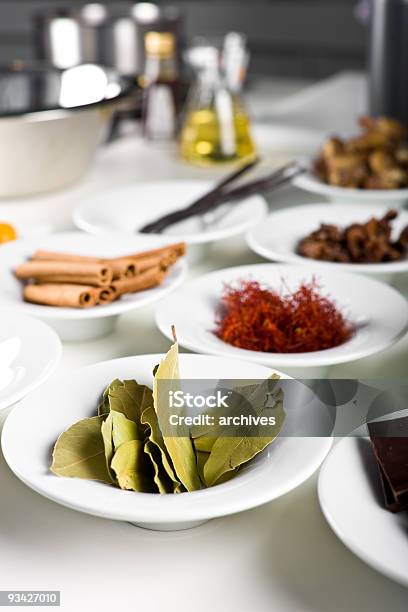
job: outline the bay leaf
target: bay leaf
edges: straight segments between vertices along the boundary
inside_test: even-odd
[[[247,395],[251,405],[259,416],[269,416],[273,413],[276,419],[276,424],[273,428],[270,435],[266,436],[220,436],[213,445],[210,455],[204,467],[204,478],[207,486],[211,486],[220,481],[220,478],[227,472],[234,470],[250,460],[275,440],[284,423],[285,415],[283,407],[283,394],[282,390],[277,391],[273,396],[273,400],[265,405],[265,386],[264,389],[254,388],[243,391]],[[262,388],[264,384],[255,386]]]
[[[204,468],[205,464],[208,459],[210,453],[209,452],[201,451],[197,451],[196,454],[197,464],[197,468],[200,479],[204,486],[205,486],[204,472]]]
[[[112,424],[112,437],[114,449],[115,451],[123,444],[129,441],[138,439],[140,440],[139,428],[135,422],[126,418],[124,414],[113,410],[112,409],[107,419],[111,418]]]
[[[141,414],[146,407],[153,405],[152,391],[146,385],[140,385],[134,380],[124,380],[122,384],[114,387],[109,390],[109,399],[110,409],[122,413],[130,420],[134,421],[141,428],[140,437],[144,434],[143,429],[140,425]]]
[[[103,422],[103,416],[97,416],[84,419],[74,424],[60,435],[55,445],[53,452],[53,461],[50,469],[55,474],[59,476],[96,480],[111,484],[112,478],[107,467],[104,442],[101,431],[101,426]]]
[[[140,440],[131,440],[119,446],[115,453],[111,463],[111,467],[116,475],[118,483],[121,489],[130,490],[141,492],[152,492],[152,485],[149,481],[150,477],[144,451],[144,442]]]
[[[197,465],[199,476],[204,486],[206,486],[204,475],[204,467],[209,457],[210,453],[203,451],[197,451],[196,456],[197,454]],[[239,468],[225,472],[218,480],[214,482],[212,486],[218,485],[228,481],[234,478],[237,473]]]
[[[114,481],[114,475],[111,470],[110,465],[114,454],[113,433],[113,421],[112,416],[110,413],[104,421],[102,421],[101,428],[101,432],[104,445],[105,456],[107,469],[111,476]]]
[[[102,397],[98,406],[98,415],[102,416],[109,413],[110,409],[109,398],[109,391],[117,386],[122,385],[122,381],[116,379],[106,387],[102,395]]]
[[[178,345],[176,341],[172,346],[165,357],[161,362],[154,378],[153,392],[154,406],[157,416],[160,430],[166,434],[163,438],[164,442],[173,464],[177,477],[188,491],[192,491],[202,488],[198,474],[195,454],[188,428],[183,425],[171,426],[170,421],[171,412],[169,406],[169,400],[165,393],[159,393],[158,389],[158,385],[161,380],[169,381],[168,390],[175,392],[180,389],[180,380],[178,356]],[[167,435],[167,431],[172,435]]]
[[[153,466],[154,472],[153,479],[160,493],[163,494],[179,492],[178,490],[175,490],[175,484],[164,469],[161,459],[160,452],[157,446],[149,439],[145,443],[144,451],[148,456]]]
[[[172,492],[177,493],[182,492],[184,489],[177,477],[175,473],[173,465],[160,430],[157,416],[153,406],[153,405],[144,410],[141,417],[141,422],[148,426],[148,431],[149,441],[156,446],[159,452],[156,461],[163,469],[172,483]]]
[[[201,452],[210,453],[215,442],[217,438],[214,436],[203,435],[194,439],[193,438],[193,443],[194,447],[197,452]]]

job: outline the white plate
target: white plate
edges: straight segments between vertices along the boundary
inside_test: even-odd
[[[178,338],[181,345],[191,350],[203,353],[244,359],[273,367],[277,367],[294,374],[293,368],[312,368],[343,363],[371,355],[388,347],[404,335],[408,328],[408,303],[396,290],[380,282],[360,275],[322,270],[317,273],[304,266],[272,264],[259,264],[225,269],[207,274],[187,284],[176,293],[161,302],[156,311],[156,324],[166,336],[171,337],[171,325],[175,324]],[[225,283],[233,283],[241,279],[253,279],[280,289],[284,278],[286,287],[295,290],[302,281],[311,281],[314,275],[321,284],[323,292],[329,294],[353,321],[360,325],[352,338],[341,346],[321,351],[292,354],[265,353],[240,349],[223,342],[213,334],[215,310],[219,303]]]
[[[377,465],[368,439],[349,437],[336,444],[327,458],[320,472],[318,490],[321,508],[328,522],[341,541],[354,553],[378,571],[408,587],[408,513],[393,514],[384,509],[381,487]]]
[[[185,207],[212,188],[213,184],[208,182],[175,180],[136,184],[109,190],[102,194],[84,201],[74,210],[73,219],[78,228],[93,234],[100,234],[116,231],[134,235],[140,228],[166,214]],[[170,236],[175,240],[182,240],[190,244],[201,244],[221,240],[244,232],[266,215],[267,207],[265,200],[257,195],[231,205],[222,206],[217,210],[202,217],[196,217],[186,220],[168,228],[162,235]]]
[[[113,378],[135,378],[142,384],[152,385],[152,370],[163,355],[144,355],[103,362],[71,373],[50,382],[16,408],[6,422],[2,436],[2,448],[6,461],[15,474],[30,487],[51,500],[79,511],[107,518],[132,522],[149,528],[165,530],[188,528],[212,518],[242,511],[273,500],[299,485],[319,467],[331,446],[332,438],[280,437],[232,481],[206,490],[176,495],[165,495],[127,492],[97,482],[57,477],[49,471],[52,447],[59,434],[74,422],[94,414],[99,396]],[[193,355],[180,355],[180,369],[182,378],[219,379],[264,379],[272,374],[271,370],[261,366],[235,360]]]
[[[49,378],[57,366],[61,357],[62,350],[61,343],[56,333],[45,324],[33,318],[1,308],[0,313],[0,411],[13,405],[39,386]]]
[[[323,182],[309,172],[299,176],[294,179],[293,184],[297,187],[306,191],[324,196],[330,200],[336,202],[341,202],[345,204],[357,204],[366,203],[382,205],[387,204],[397,207],[402,206],[408,202],[408,188],[389,190],[357,189],[333,186]]]
[[[100,257],[113,257],[155,248],[173,241],[155,236],[139,235],[132,237],[116,234],[105,236],[93,236],[79,232],[52,234],[41,239],[21,240],[4,244],[0,250],[0,272],[2,279],[0,290],[0,305],[33,315],[45,320],[57,330],[64,340],[86,340],[110,332],[117,316],[121,314],[149,304],[161,298],[181,283],[185,275],[186,263],[181,260],[173,267],[163,283],[159,287],[127,295],[112,303],[87,309],[61,308],[27,303],[22,300],[21,283],[14,277],[13,270],[37,249],[42,249]]]
[[[270,156],[289,156],[296,157],[300,155],[312,155],[316,151],[327,136],[325,132],[301,126],[283,124],[280,118],[278,124],[271,121],[263,123],[258,122],[253,125],[251,131],[257,147],[259,148],[262,158]]]
[[[330,206],[326,204],[312,204],[274,211],[260,224],[248,232],[247,237],[248,244],[253,251],[269,260],[329,269],[339,269],[349,272],[359,272],[367,274],[391,274],[408,271],[408,258],[395,262],[390,262],[375,264],[354,264],[326,262],[310,259],[296,254],[297,243],[313,231],[317,230],[321,223],[335,224],[344,227],[353,223],[364,223],[374,216],[380,219],[390,207],[379,207],[362,204],[351,207],[345,207],[339,204]],[[393,236],[397,237],[403,228],[408,225],[408,211],[399,211],[398,217],[392,222]]]

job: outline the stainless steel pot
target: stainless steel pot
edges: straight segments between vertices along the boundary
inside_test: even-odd
[[[49,68],[16,66],[12,68],[0,68],[0,198],[25,196],[60,189],[76,181],[87,171],[108,128],[113,112],[121,100],[131,96],[136,89],[136,84],[112,71],[93,64],[87,64],[64,70]]]

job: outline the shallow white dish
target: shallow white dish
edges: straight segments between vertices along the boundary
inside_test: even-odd
[[[62,351],[61,343],[57,335],[50,327],[34,318],[17,313],[10,310],[0,309],[0,411],[13,405],[39,386],[49,378],[57,366],[61,357]]]
[[[163,355],[143,355],[104,362],[72,372],[50,382],[15,409],[6,422],[2,435],[2,448],[6,461],[15,474],[30,487],[51,500],[79,511],[111,519],[127,521],[152,529],[169,530],[189,528],[213,518],[239,512],[268,502],[286,493],[306,480],[320,465],[330,448],[332,439],[328,437],[280,437],[230,482],[197,492],[165,495],[128,492],[101,483],[55,476],[49,471],[52,447],[59,434],[74,422],[95,413],[98,398],[105,387],[114,378],[136,378],[140,383],[152,386],[152,370]],[[251,363],[214,357],[181,354],[180,359],[181,378],[220,379],[264,379],[272,374],[270,369]],[[34,427],[37,435],[31,435]]]
[[[408,326],[408,305],[405,299],[394,289],[378,281],[360,275],[322,270],[317,273],[304,266],[272,264],[258,264],[231,268],[210,273],[190,282],[159,305],[156,311],[156,322],[159,328],[166,336],[171,337],[171,325],[175,325],[179,342],[184,347],[197,352],[243,359],[282,369],[291,375],[309,378],[323,376],[324,372],[321,368],[358,359],[378,352],[390,346],[406,333]],[[349,341],[340,346],[322,351],[291,354],[264,353],[237,348],[222,341],[213,334],[215,311],[219,304],[225,283],[234,283],[241,279],[257,280],[279,289],[284,278],[286,287],[295,290],[302,281],[311,281],[314,275],[321,284],[323,292],[329,294],[359,328]]]
[[[355,554],[372,567],[396,581],[408,586],[408,513],[393,514],[384,509],[380,480],[374,455],[367,438],[347,437],[336,444],[325,461],[319,476],[318,491],[321,508],[329,524],[341,541]]]
[[[93,236],[79,232],[55,234],[41,238],[21,240],[4,244],[0,250],[0,271],[2,279],[0,290],[0,305],[9,308],[33,315],[48,322],[59,334],[61,339],[69,341],[81,341],[105,335],[111,331],[119,315],[154,302],[179,285],[185,276],[186,262],[181,260],[173,267],[163,283],[159,287],[127,295],[110,304],[87,309],[53,307],[27,303],[21,298],[21,283],[14,277],[13,270],[37,249],[44,249],[83,255],[102,257],[113,257],[155,248],[173,241],[155,236],[141,235],[132,237],[116,234],[105,236]]]
[[[353,223],[364,223],[374,216],[380,219],[390,208],[386,206],[379,207],[366,204],[357,204],[352,207],[345,207],[340,204],[329,206],[325,204],[312,204],[274,211],[261,223],[248,232],[246,237],[249,247],[259,255],[273,261],[303,265],[321,269],[332,270],[336,269],[346,272],[354,272],[386,276],[408,271],[408,258],[395,262],[390,262],[375,264],[351,264],[319,261],[300,256],[296,252],[297,243],[313,231],[317,230],[321,223],[333,224],[344,227]],[[397,237],[403,228],[408,225],[408,211],[399,211],[398,217],[392,222],[393,236]]]
[[[309,171],[295,178],[293,182],[294,186],[309,192],[318,194],[328,198],[331,201],[351,205],[365,203],[383,205],[387,204],[396,207],[401,207],[408,202],[408,188],[391,190],[358,189],[333,186],[325,183],[316,177]]]
[[[83,201],[74,211],[73,219],[78,228],[93,234],[101,234],[116,231],[134,235],[140,228],[166,214],[185,207],[214,187],[210,182],[186,180],[173,180],[142,183],[138,183],[109,190],[102,194]],[[168,228],[161,235],[172,237],[176,241],[181,240],[193,245],[208,243],[224,239],[244,232],[262,219],[267,213],[267,205],[263,197],[256,195],[230,205],[224,205],[212,213],[198,217],[193,217]]]

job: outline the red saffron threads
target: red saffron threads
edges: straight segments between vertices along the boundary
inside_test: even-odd
[[[216,324],[215,335],[225,342],[237,347],[254,351],[277,353],[295,353],[319,351],[335,347],[349,340],[354,332],[354,327],[343,315],[334,303],[327,297],[321,296],[319,284],[314,280],[309,283],[304,283],[293,293],[284,294],[267,287],[262,287],[260,283],[255,281],[239,281],[236,287],[226,285],[221,299],[221,303],[216,315]]]

